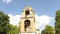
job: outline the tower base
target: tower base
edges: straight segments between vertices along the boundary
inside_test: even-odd
[[[21,34],[37,34],[35,33],[18,33]]]

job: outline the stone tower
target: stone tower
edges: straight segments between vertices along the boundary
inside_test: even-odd
[[[26,6],[22,12],[22,14],[20,18],[20,33],[18,34],[35,34],[36,33],[35,24],[34,12],[32,8],[30,6]]]

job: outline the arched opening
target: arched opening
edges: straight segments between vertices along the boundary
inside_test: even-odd
[[[25,15],[29,15],[31,13],[28,11],[29,10],[25,11]]]
[[[25,19],[24,24],[25,32],[28,27],[29,29],[30,24],[30,20],[26,20]]]

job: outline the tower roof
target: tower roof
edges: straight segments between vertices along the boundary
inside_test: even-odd
[[[28,5],[23,9],[26,10],[33,10],[30,5]]]

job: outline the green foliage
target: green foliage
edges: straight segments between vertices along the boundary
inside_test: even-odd
[[[42,30],[41,34],[45,34],[45,30]]]
[[[0,34],[7,34],[10,29],[9,20],[9,16],[8,15],[3,13],[4,12],[0,12]]]
[[[57,10],[56,13],[55,24],[55,30],[56,34],[60,34],[60,10]]]
[[[18,34],[19,32],[19,28],[16,26],[10,25],[9,22],[9,16],[8,15],[3,13],[4,12],[0,12],[0,34]]]
[[[54,29],[50,26],[47,25],[44,30],[42,30],[41,34],[54,34]]]
[[[8,32],[11,34],[18,34],[19,32],[19,28],[16,26],[11,25],[11,30]]]

